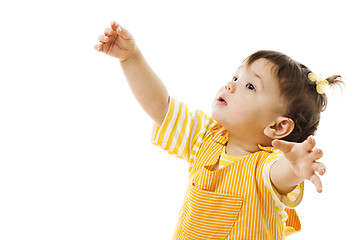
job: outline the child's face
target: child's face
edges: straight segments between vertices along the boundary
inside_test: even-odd
[[[277,78],[274,75],[272,70],[273,64],[265,59],[259,59],[254,62],[248,67],[241,66],[236,72],[232,81],[228,83],[218,91],[215,99],[213,103],[212,114],[213,118],[229,131],[230,134],[237,133],[242,135],[250,140],[261,142],[265,138],[264,129],[278,117],[283,115],[284,109],[284,101],[280,96],[280,91]]]

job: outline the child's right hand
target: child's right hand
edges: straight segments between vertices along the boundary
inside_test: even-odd
[[[130,33],[125,29],[120,26],[117,22],[111,21],[111,28],[106,28],[103,34],[99,36],[99,40],[100,44],[95,45],[95,49],[98,51],[119,59],[121,61],[125,61],[131,57],[137,50],[136,44],[134,39]]]

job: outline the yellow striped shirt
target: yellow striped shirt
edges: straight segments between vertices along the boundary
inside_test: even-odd
[[[168,112],[161,126],[154,125],[153,138],[153,143],[161,147],[171,154],[184,159],[190,164],[189,171],[189,186],[180,212],[179,221],[173,239],[283,239],[285,234],[300,230],[301,226],[295,211],[291,208],[299,204],[303,195],[303,184],[299,185],[294,191],[285,196],[278,193],[272,185],[270,179],[270,166],[281,156],[281,152],[271,147],[263,147],[259,145],[260,151],[241,157],[236,157],[226,154],[225,147],[228,137],[228,132],[215,121],[201,111],[190,112],[185,104],[170,99]]]

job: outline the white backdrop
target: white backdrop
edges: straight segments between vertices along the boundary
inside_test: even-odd
[[[211,103],[217,89],[231,79],[232,75],[243,59],[256,50],[268,49],[281,51],[310,67],[315,73],[343,75],[346,86],[344,91],[329,92],[329,106],[323,116],[316,140],[325,153],[323,160],[328,170],[323,179],[324,191],[319,195],[310,183],[306,183],[304,200],[297,209],[304,230],[288,239],[360,239],[357,232],[359,221],[354,220],[360,213],[357,203],[359,195],[356,182],[360,167],[356,140],[360,133],[358,125],[360,92],[358,77],[359,61],[358,8],[355,1],[217,1],[193,0],[171,1],[121,0],[83,1],[69,0],[57,1],[19,1],[3,2],[0,11],[0,61],[0,240],[39,239],[171,239],[187,183],[187,165],[181,160],[170,156],[150,143],[152,122],[137,104],[128,87],[117,60],[96,52],[93,47],[98,37],[113,19],[118,21],[134,35],[147,60],[165,83],[172,96],[187,103],[191,109],[199,108],[210,114]]]

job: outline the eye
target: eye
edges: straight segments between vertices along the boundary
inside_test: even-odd
[[[253,84],[249,83],[246,84],[246,88],[248,88],[250,90],[255,91],[256,90]]]
[[[238,81],[238,79],[235,75],[232,80],[234,82]]]

